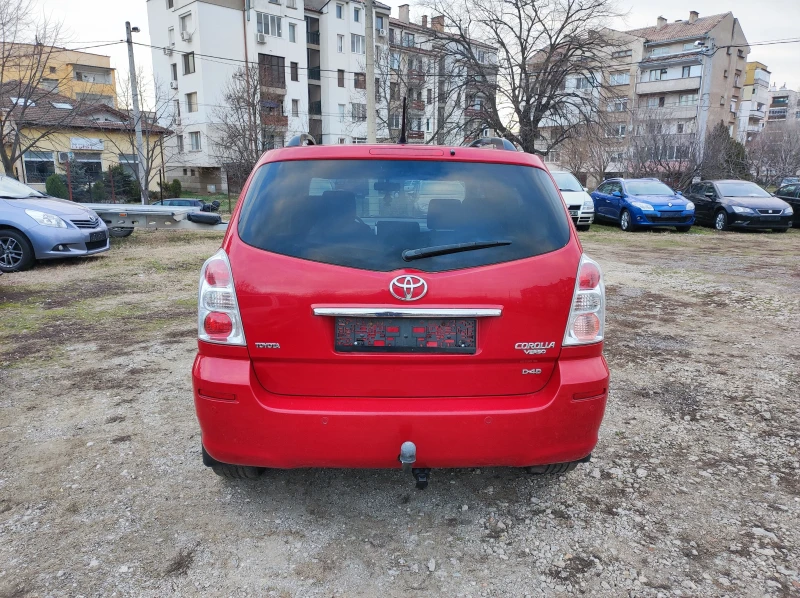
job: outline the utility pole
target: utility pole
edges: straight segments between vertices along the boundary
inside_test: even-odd
[[[365,0],[365,37],[366,49],[366,97],[367,125],[367,143],[372,144],[376,144],[376,102],[374,56],[374,35],[373,0]]]
[[[147,183],[145,179],[143,142],[141,121],[139,105],[138,87],[137,82],[132,39],[132,32],[140,32],[138,27],[131,27],[130,22],[126,20],[126,40],[128,51],[131,88],[135,129],[137,157],[137,171],[141,194],[141,204],[146,206],[149,202]]]

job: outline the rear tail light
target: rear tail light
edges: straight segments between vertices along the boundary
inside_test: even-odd
[[[198,339],[210,342],[244,346],[246,343],[240,315],[229,262],[225,250],[221,249],[205,262],[201,271],[199,291],[198,310]]]
[[[573,300],[563,345],[570,346],[595,343],[603,340],[604,336],[605,310],[605,292],[600,267],[595,261],[583,255],[579,266]]]

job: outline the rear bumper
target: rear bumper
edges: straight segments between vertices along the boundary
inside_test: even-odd
[[[277,468],[320,467],[363,468],[397,468],[401,442],[412,441],[417,445],[417,467],[526,466],[577,461],[593,451],[606,404],[609,375],[605,360],[599,353],[594,356],[560,360],[548,384],[537,394],[508,397],[360,399],[342,397],[302,398],[269,394],[258,383],[248,359],[197,354],[192,373],[195,405],[205,449],[214,459],[226,463]]]

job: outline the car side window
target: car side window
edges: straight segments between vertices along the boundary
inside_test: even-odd
[[[614,182],[610,184],[608,194],[613,194],[614,192],[618,192],[622,193],[622,187],[620,183],[618,182]]]
[[[609,184],[607,183],[603,183],[597,188],[596,192],[602,194],[607,194]]]
[[[701,183],[696,183],[691,186],[690,190],[690,194],[698,195],[699,194],[701,195],[704,191],[704,185]]]
[[[703,186],[703,195],[712,199],[714,199],[718,196],[712,183],[705,183]]]

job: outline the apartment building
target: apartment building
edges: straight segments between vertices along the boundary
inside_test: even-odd
[[[737,140],[744,144],[751,140],[758,133],[762,130],[766,122],[767,111],[770,103],[769,91],[771,74],[766,65],[759,62],[748,62],[746,65],[744,85],[742,89],[742,95],[739,107]]]
[[[14,44],[4,50],[6,54],[2,76],[3,82],[20,79],[31,80],[31,69],[39,69],[43,70],[36,77],[41,86],[53,92],[72,99],[82,101],[87,104],[102,103],[112,108],[116,107],[116,84],[115,71],[111,66],[109,56],[56,47],[46,47],[29,44]]]
[[[215,144],[220,111],[226,110],[225,90],[235,74],[247,65],[259,67],[262,126],[261,142],[265,149],[282,144],[285,137],[308,131],[308,72],[305,11],[301,0],[148,0],[148,18],[155,78],[170,88],[173,104],[172,121],[176,134],[169,140],[167,180],[177,178],[186,189],[202,192],[227,191],[227,183],[220,157],[221,151]]]
[[[800,123],[800,92],[788,89],[784,83],[779,89],[773,83],[768,92],[769,99],[766,125],[771,125],[779,123]]]
[[[279,146],[296,134],[308,132],[321,144],[365,143],[367,135],[365,4],[357,0],[257,0],[147,0],[155,78],[169,83],[174,105],[172,127],[176,129],[167,179],[178,178],[185,187],[196,191],[225,191],[228,183],[214,140],[220,110],[225,110],[224,90],[231,79],[245,64],[258,64],[263,131],[260,137],[263,149]],[[475,89],[472,94],[458,77],[452,75],[442,16],[411,23],[409,5],[399,6],[399,18],[392,18],[390,6],[374,1],[377,141],[397,141],[401,123],[401,97],[408,97],[408,142],[413,143],[462,143],[464,122],[478,122],[485,99]],[[492,48],[476,43],[476,50],[489,62],[494,53]]]
[[[749,47],[740,23],[731,12],[703,17],[691,10],[687,18],[669,22],[663,17],[658,17],[654,26],[619,32],[605,32],[617,41],[606,64],[599,65],[593,81],[569,80],[567,86],[588,85],[602,89],[597,110],[603,111],[613,153],[607,174],[624,174],[629,148],[637,136],[668,136],[672,143],[665,151],[678,159],[691,139],[703,140],[708,132],[719,123],[723,123],[732,137],[738,133],[737,120],[744,94],[746,63]]]

